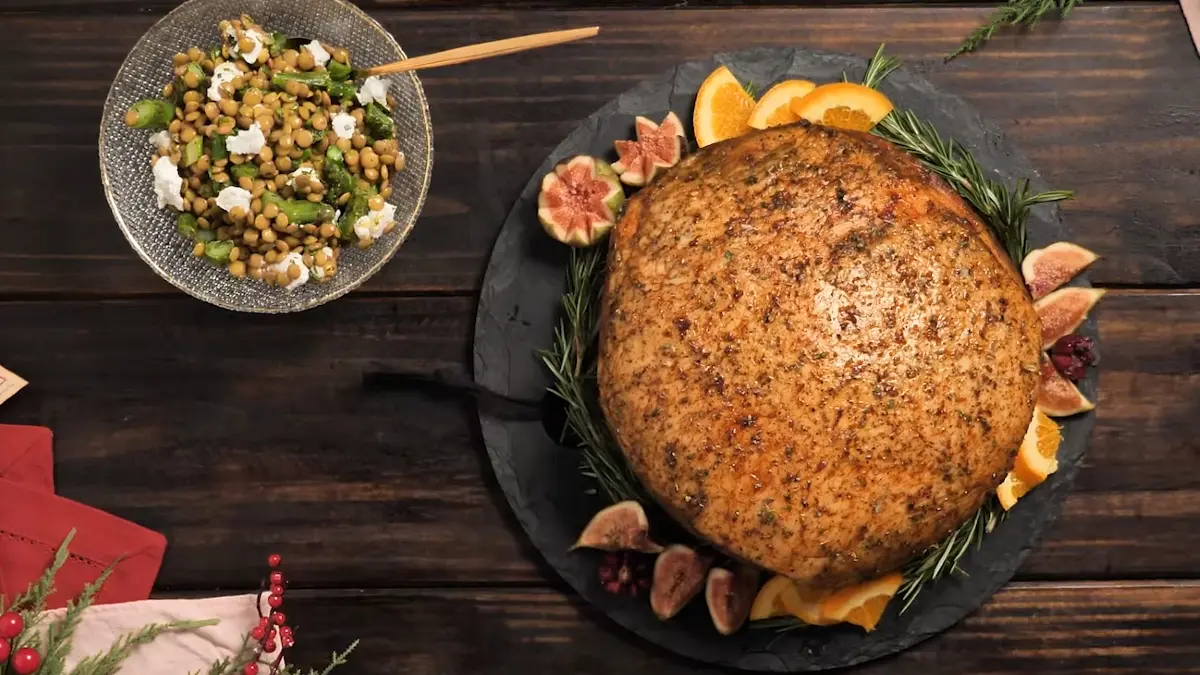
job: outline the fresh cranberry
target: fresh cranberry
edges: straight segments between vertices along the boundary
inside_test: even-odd
[[[6,612],[0,616],[0,638],[10,639],[19,636],[24,629],[24,622],[20,614],[13,612]]]

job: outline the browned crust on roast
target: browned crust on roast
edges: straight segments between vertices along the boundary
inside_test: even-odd
[[[1006,475],[1032,414],[1039,346],[1039,324],[1018,274],[984,224],[957,195],[905,153],[874,137],[801,124],[752,134],[696,152],[632,199],[613,231],[601,320],[599,383],[602,409],[631,465],[655,497],[696,533],[732,554],[804,582],[837,586],[893,570],[944,536],[977,509]]]

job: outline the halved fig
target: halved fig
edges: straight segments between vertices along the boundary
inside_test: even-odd
[[[706,600],[713,623],[718,632],[724,635],[730,635],[738,631],[746,621],[754,604],[756,591],[759,581],[759,571],[755,568],[743,565],[738,568],[736,572],[721,568],[714,568],[709,572],[706,585]]]
[[[1067,283],[1098,258],[1096,254],[1089,250],[1068,242],[1058,242],[1041,249],[1036,249],[1027,255],[1021,265],[1022,273],[1026,284],[1034,300],[1038,300]]]
[[[546,232],[559,241],[574,247],[585,247],[593,245],[605,237],[614,224],[625,199],[623,187],[612,168],[604,161],[585,155],[579,155],[559,164],[544,177],[538,199],[538,217]]]
[[[611,166],[620,177],[621,182],[633,186],[642,186],[650,183],[660,171],[672,167],[680,160],[685,136],[682,123],[674,112],[669,112],[660,125],[647,118],[639,116],[635,121],[635,141],[619,140],[613,143],[620,159]]]
[[[1047,355],[1042,353],[1040,365],[1040,380],[1037,392],[1036,407],[1050,417],[1065,417],[1091,410],[1096,406],[1084,396],[1073,383],[1060,373]]]
[[[589,522],[571,550],[579,548],[590,548],[608,551],[637,551],[647,553],[659,553],[664,549],[649,537],[649,523],[643,507],[636,501],[629,500],[617,503],[598,512]]]
[[[1042,350],[1050,349],[1057,340],[1075,331],[1084,320],[1088,313],[1104,294],[1106,290],[1081,287],[1068,287],[1052,292],[1036,302],[1034,308],[1042,323]]]
[[[654,567],[650,598],[651,608],[660,619],[665,621],[673,617],[697,595],[705,583],[705,576],[712,562],[711,558],[699,554],[688,546],[677,544],[668,547],[659,554]]]

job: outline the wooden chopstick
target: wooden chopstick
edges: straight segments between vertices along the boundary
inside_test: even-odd
[[[534,34],[462,47],[414,58],[369,68],[362,71],[366,76],[396,73],[452,65],[489,58],[589,38],[598,34],[599,26]]]

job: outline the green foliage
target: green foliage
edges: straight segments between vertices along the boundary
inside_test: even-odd
[[[1057,10],[1060,19],[1066,19],[1072,10],[1081,0],[1009,0],[994,12],[985,23],[976,28],[963,42],[958,48],[944,58],[949,61],[963,54],[977,50],[993,36],[998,29],[1005,27],[1033,27],[1048,13]]]
[[[55,593],[55,578],[70,556],[69,545],[76,533],[73,529],[64,539],[57,551],[54,560],[44,573],[6,607],[6,599],[0,595],[0,613],[11,610],[20,612],[25,624],[24,630],[12,642],[13,650],[19,647],[33,647],[43,654],[42,664],[35,675],[66,675],[66,658],[71,651],[73,637],[85,610],[92,605],[114,568],[109,567],[94,581],[86,586],[79,596],[69,602],[62,617],[46,628],[44,645],[37,629],[42,622],[48,599]],[[150,643],[164,633],[193,630],[218,624],[217,619],[148,624],[133,632],[120,636],[107,651],[85,657],[76,664],[69,675],[117,675],[122,664],[137,648]],[[247,635],[238,654],[215,662],[208,671],[208,675],[239,675],[243,667],[257,657],[256,646]],[[327,675],[338,666],[346,664],[349,653],[358,645],[357,640],[343,652],[332,655],[330,664],[320,671],[313,669],[302,671],[290,665],[278,671],[283,675]],[[0,664],[0,675],[5,672],[4,664]]]
[[[555,332],[553,347],[538,354],[555,379],[550,391],[564,401],[567,411],[567,424],[563,435],[573,434],[577,438],[581,451],[581,472],[596,480],[601,490],[611,502],[630,500],[640,501],[644,498],[638,482],[629,469],[599,410],[596,400],[596,364],[594,351],[597,339],[605,246],[599,246],[588,249],[572,249],[569,265],[567,289],[562,299],[563,317]]]

